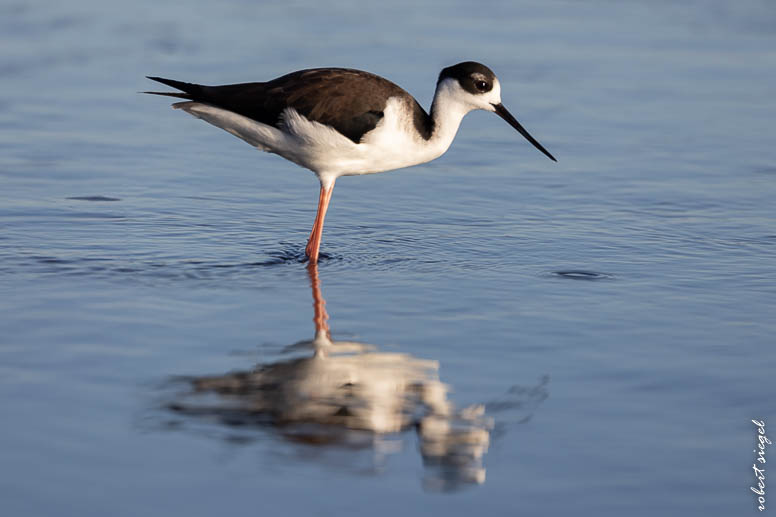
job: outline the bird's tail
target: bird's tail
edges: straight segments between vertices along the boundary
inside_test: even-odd
[[[182,91],[180,92],[163,92],[145,91],[141,93],[167,96],[191,100],[195,100],[201,97],[202,87],[201,85],[174,80],[158,77],[147,76],[147,78],[167,85]]]

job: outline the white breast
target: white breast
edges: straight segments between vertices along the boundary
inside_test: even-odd
[[[336,180],[338,176],[368,174],[411,166],[433,160],[445,152],[453,138],[424,140],[414,127],[412,107],[407,99],[393,97],[388,100],[383,111],[384,115],[376,127],[365,135],[358,145],[331,127],[307,119],[291,107],[284,111],[279,129],[224,109],[197,102],[181,102],[174,106],[227,131],[261,150],[278,154],[291,161],[314,172],[325,182]]]

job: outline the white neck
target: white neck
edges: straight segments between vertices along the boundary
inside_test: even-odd
[[[461,101],[460,88],[456,82],[451,80],[444,80],[437,85],[430,112],[433,123],[432,135],[428,142],[428,147],[433,149],[437,157],[444,153],[449,147],[454,139],[464,116],[475,107]]]

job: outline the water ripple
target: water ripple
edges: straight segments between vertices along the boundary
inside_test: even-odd
[[[95,202],[102,202],[121,201],[121,198],[115,198],[106,196],[96,195],[90,196],[75,196],[65,198],[71,200],[88,201]]]
[[[607,280],[611,280],[615,278],[612,274],[605,273],[586,270],[561,270],[557,271],[552,271],[546,274],[552,277],[576,280],[592,281]]]

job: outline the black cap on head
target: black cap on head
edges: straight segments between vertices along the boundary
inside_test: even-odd
[[[483,64],[471,61],[466,61],[443,69],[440,73],[437,84],[445,79],[450,78],[457,80],[463,89],[473,94],[485,93],[491,90],[496,77],[492,70]]]

